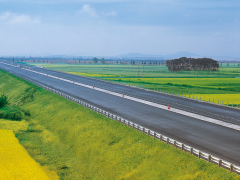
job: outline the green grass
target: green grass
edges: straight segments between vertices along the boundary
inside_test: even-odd
[[[143,66],[141,65],[134,65],[135,66],[129,65],[116,65],[118,64],[108,65],[96,64],[74,64],[56,63],[52,64],[42,63],[28,63],[31,65],[37,65],[45,67],[51,69],[67,72],[84,73],[81,75],[91,76],[101,78],[107,75],[111,77],[132,78],[148,77],[149,78],[196,78],[197,76],[203,78],[232,78],[239,77],[240,69],[237,65],[230,64],[228,67],[226,64],[223,64],[218,71],[190,71],[170,72],[165,65],[145,65],[143,74]]]
[[[182,93],[193,94],[199,93],[200,94],[239,94],[240,92],[240,79],[236,78],[125,78],[121,79],[117,78],[106,78],[104,79],[112,80],[117,82],[130,84],[143,86],[144,87],[148,87],[148,89],[156,90],[156,88],[171,91]]]
[[[90,110],[77,104],[22,80],[7,73],[0,70],[0,93],[4,91],[10,98],[11,105],[14,104],[29,111],[32,116],[25,120],[28,124],[28,128],[17,132],[16,136],[34,159],[38,162],[57,172],[61,179],[162,179],[239,179],[238,175],[227,170],[214,165],[164,143],[150,137],[142,133]],[[19,102],[20,98],[29,96],[29,100]],[[30,89],[34,89],[33,93],[28,94]],[[30,125],[32,130],[28,130]]]

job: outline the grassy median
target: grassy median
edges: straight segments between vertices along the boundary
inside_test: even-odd
[[[163,179],[239,179],[239,176],[215,165],[204,161],[164,143],[150,137],[122,124],[112,120],[77,104],[29,83],[5,72],[0,70],[0,93],[4,92],[9,98],[11,106],[16,106],[29,112],[29,116],[24,116],[22,120],[12,123],[12,120],[4,120],[0,119],[0,129],[11,129],[13,124],[15,129],[14,131],[16,136],[32,157],[43,166],[47,166],[51,170],[57,172],[61,179]],[[19,130],[16,123],[19,123]]]

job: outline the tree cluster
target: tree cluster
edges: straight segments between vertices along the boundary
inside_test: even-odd
[[[198,58],[196,59],[192,58],[182,57],[178,59],[168,60],[166,61],[166,65],[170,71],[178,71],[185,70],[183,71],[196,70],[210,70],[214,71],[219,70],[219,64],[217,61],[210,58]]]

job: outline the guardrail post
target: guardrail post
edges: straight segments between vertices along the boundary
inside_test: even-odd
[[[232,102],[232,106],[233,108],[233,104]]]
[[[184,144],[182,143],[181,148],[182,152],[184,149]]]
[[[167,137],[166,143],[169,144],[169,138]]]
[[[156,132],[154,132],[154,140],[156,137]]]
[[[208,162],[212,161],[211,160],[211,155],[208,155]]]
[[[190,154],[193,154],[193,149],[194,148],[190,147]]]
[[[234,171],[233,170],[233,164],[230,164],[230,172]]]
[[[161,142],[162,138],[162,134],[161,133],[159,139]]]
[[[173,141],[174,147],[176,147],[176,140]]]
[[[198,156],[199,159],[201,156],[201,151],[199,151]]]
[[[220,159],[219,159],[218,165],[220,168],[222,164],[222,160]]]
[[[150,133],[150,130],[148,129],[147,134],[149,137]]]
[[[228,107],[228,103],[227,101],[227,105]]]
[[[237,108],[239,108],[239,104],[238,103]]]

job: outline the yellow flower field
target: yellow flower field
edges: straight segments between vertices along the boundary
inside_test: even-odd
[[[219,100],[219,104],[222,104],[222,100],[224,105],[225,104],[229,103],[229,105],[233,103],[234,104],[240,104],[240,94],[195,94],[190,96],[196,98],[197,95],[197,99],[200,99],[201,96],[201,100],[206,101],[208,101],[210,98],[210,102],[213,102],[213,98],[214,99],[214,103],[218,103],[218,99]]]
[[[27,152],[19,143],[19,142],[12,131],[10,130],[0,130],[0,179],[3,180],[54,180],[59,179],[59,178],[55,172],[51,171],[47,168],[46,167],[42,167],[31,158]]]
[[[79,75],[91,77],[116,77],[116,75],[111,75],[103,74],[89,73],[75,72],[70,72],[68,73]],[[120,75],[119,77],[121,77]]]

